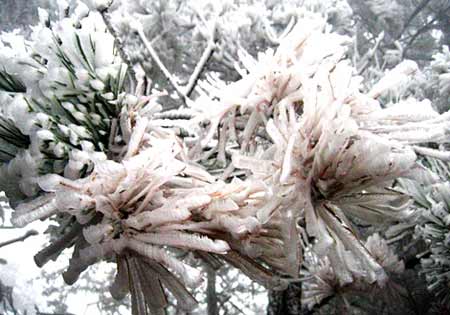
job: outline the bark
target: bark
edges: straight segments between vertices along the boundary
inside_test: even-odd
[[[217,315],[219,314],[218,309],[218,299],[216,289],[216,271],[209,267],[207,267],[207,314],[210,315]]]
[[[267,315],[305,315],[308,313],[306,311],[302,311],[301,306],[301,284],[291,284],[286,290],[282,291],[269,291],[269,303],[267,311]]]

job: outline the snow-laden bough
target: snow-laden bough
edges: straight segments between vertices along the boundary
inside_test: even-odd
[[[342,284],[354,281],[384,286],[388,279],[385,268],[359,237],[353,222],[364,222],[372,224],[385,224],[404,220],[414,215],[411,198],[392,184],[395,179],[404,178],[432,183],[439,180],[419,163],[419,155],[445,158],[446,152],[421,147],[430,143],[447,144],[450,124],[449,113],[438,114],[427,100],[406,99],[384,105],[380,99],[387,93],[405,85],[419,69],[414,62],[406,60],[391,70],[367,92],[361,86],[361,79],[345,57],[348,38],[327,32],[324,21],[315,18],[302,20],[281,43],[276,51],[268,51],[247,63],[248,74],[240,80],[218,90],[205,84],[205,94],[201,97],[202,104],[209,104],[211,108],[194,107],[202,119],[210,122],[210,129],[203,138],[203,146],[216,146],[217,156],[228,156],[222,178],[229,178],[244,171],[247,180],[259,180],[265,183],[274,196],[269,206],[259,210],[258,217],[265,223],[283,216],[291,218],[295,224],[285,222],[284,247],[296,250],[296,271],[301,267],[301,246],[324,259],[324,272],[331,268],[336,271],[336,281]],[[326,293],[305,303],[310,306],[325,297]],[[209,158],[200,151],[196,151],[196,157],[200,160]],[[357,269],[363,271],[355,275]]]
[[[425,143],[446,143],[450,125],[448,113],[437,114],[427,100],[406,99],[394,104],[382,104],[380,100],[384,94],[405,84],[418,69],[414,62],[405,61],[389,72],[370,91],[363,91],[353,68],[345,58],[348,38],[328,32],[324,21],[316,17],[306,16],[281,40],[278,48],[259,55],[258,60],[252,60],[248,54],[240,55],[249,72],[240,80],[229,85],[217,84],[215,89],[204,86],[212,95],[202,95],[189,110],[193,134],[201,135],[195,145],[177,136],[177,132],[155,119],[161,107],[154,102],[155,97],[125,91],[126,67],[114,51],[114,40],[85,6],[79,6],[75,18],[65,17],[51,29],[42,21],[33,34],[37,45],[23,45],[13,52],[26,59],[33,54],[41,56],[28,62],[35,71],[27,78],[25,65],[5,68],[10,88],[18,95],[2,94],[0,100],[8,105],[1,112],[4,139],[15,136],[19,141],[2,154],[1,174],[15,183],[5,188],[15,202],[14,223],[18,226],[60,215],[66,220],[64,233],[34,257],[39,267],[57,257],[67,247],[75,247],[69,266],[63,276],[67,283],[72,284],[86,268],[102,259],[117,262],[118,271],[111,289],[112,296],[119,299],[131,291],[133,312],[137,314],[160,313],[168,305],[162,285],[171,291],[183,309],[192,310],[196,302],[184,286],[196,286],[201,280],[201,271],[179,259],[179,251],[192,253],[207,262],[220,257],[269,288],[282,289],[288,284],[287,277],[298,278],[302,264],[310,278],[304,281],[303,299],[305,306],[311,306],[333,293],[335,285],[382,286],[388,283],[388,272],[401,272],[403,265],[376,234],[364,243],[353,224],[357,220],[378,224],[401,221],[414,215],[409,196],[392,185],[393,181],[402,178],[432,182],[438,180],[418,163],[418,155],[445,156],[441,151],[421,147]],[[55,47],[41,45],[56,37]],[[108,1],[94,1],[97,9]],[[100,48],[102,38],[107,45]]]

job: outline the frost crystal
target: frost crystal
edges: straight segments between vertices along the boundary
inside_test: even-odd
[[[230,177],[244,169],[250,180],[262,180],[274,195],[270,208],[259,212],[260,217],[269,222],[273,217],[286,216],[304,224],[289,225],[290,220],[285,220],[285,247],[298,252],[290,257],[295,262],[294,256],[301,257],[299,243],[307,243],[310,237],[314,238],[311,250],[321,257],[328,255],[339,283],[343,284],[353,281],[352,273],[357,271],[359,280],[382,285],[387,281],[386,269],[402,270],[401,264],[375,236],[365,245],[360,241],[349,217],[373,224],[384,224],[405,219],[413,215],[409,196],[392,187],[392,181],[401,177],[414,179],[433,178],[418,162],[416,151],[422,154],[433,154],[410,145],[430,142],[444,143],[448,141],[448,113],[440,115],[432,109],[428,102],[409,99],[384,107],[377,98],[386,91],[399,88],[418,68],[413,61],[405,61],[389,72],[367,93],[362,93],[359,88],[360,78],[353,75],[354,70],[344,58],[346,38],[327,33],[322,21],[305,19],[289,34],[276,51],[269,51],[247,64],[248,73],[242,79],[220,90],[209,88],[211,95],[219,100],[210,100],[213,110],[203,111],[200,105],[198,109],[210,122],[209,132],[203,139],[203,145],[214,145],[216,138],[218,156],[232,155],[222,178]],[[207,158],[199,153],[198,159]],[[208,103],[204,98],[202,104]]]
[[[428,284],[428,289],[436,294],[446,306],[448,305],[450,294],[449,286],[450,280],[450,263],[449,259],[450,255],[450,211],[449,207],[450,187],[449,183],[442,183],[433,186],[427,198],[430,205],[428,210],[424,208],[420,224],[416,228],[416,234],[430,245],[430,254],[421,260],[422,269]]]

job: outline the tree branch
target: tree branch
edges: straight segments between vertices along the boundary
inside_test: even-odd
[[[418,30],[417,31],[408,42],[405,46],[405,48],[403,52],[403,59],[405,56],[407,51],[415,40],[416,40],[419,35],[428,30],[433,28],[434,21],[435,23],[437,19],[437,16],[433,18],[433,19]]]
[[[209,59],[212,55],[216,46],[216,34],[217,22],[215,21],[213,25],[208,43],[203,53],[192,74],[189,79],[188,83],[185,89],[185,94],[188,98],[190,96],[195,87],[199,77],[204,67]]]
[[[100,13],[107,28],[109,32],[114,38],[114,40],[120,56],[123,61],[127,64],[129,77],[132,84],[133,85],[132,89],[133,91],[135,86],[136,87],[137,82],[136,78],[136,74],[133,68],[133,65],[128,55],[125,51],[123,44],[112,24],[107,9],[100,11]]]
[[[402,35],[405,31],[406,29],[415,17],[428,5],[431,0],[422,0],[413,12],[406,21],[404,25],[402,30],[397,38],[398,39],[400,39]]]
[[[206,299],[207,305],[207,314],[210,315],[218,315],[218,299],[216,289],[216,274],[215,270],[208,266],[206,267],[207,271],[207,290],[206,295],[207,295]]]
[[[375,40],[375,43],[373,47],[366,52],[366,53],[361,59],[358,65],[355,64],[357,71],[358,75],[361,75],[366,69],[369,64],[370,60],[372,59],[380,45],[384,37],[384,32],[381,32],[377,37]]]
[[[5,242],[0,243],[0,248],[17,242],[23,241],[32,236],[40,234],[37,231],[33,230],[28,230],[23,236],[9,240]]]
[[[131,23],[130,26],[135,29],[144,45],[149,52],[152,58],[174,88],[183,100],[190,99],[186,95],[183,90],[178,84],[175,79],[170,72],[165,66],[154,49],[144,33],[142,25],[139,22],[135,21],[135,23]]]

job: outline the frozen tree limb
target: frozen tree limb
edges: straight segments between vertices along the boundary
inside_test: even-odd
[[[138,34],[141,40],[146,48],[149,52],[152,58],[160,69],[183,100],[189,99],[185,92],[183,90],[178,84],[173,76],[163,63],[149,41],[144,33],[142,25],[136,21],[135,22],[130,24],[130,25]]]
[[[374,46],[369,50],[367,52],[362,58],[362,59],[357,66],[357,72],[359,75],[363,73],[366,69],[369,63],[369,62],[374,56],[378,48],[384,37],[384,32],[381,32],[376,39]]]
[[[413,147],[414,151],[419,154],[427,156],[438,159],[444,161],[449,162],[450,160],[450,152],[446,151],[442,151],[424,147],[414,146]]]
[[[398,36],[397,39],[400,39],[403,34],[417,15],[429,4],[431,0],[422,0],[408,18],[404,24],[401,32]]]
[[[213,53],[216,46],[216,42],[217,38],[216,37],[217,21],[215,21],[212,27],[209,39],[206,47],[203,53],[192,74],[189,79],[188,83],[185,89],[185,94],[188,98],[193,91],[201,73],[207,62]]]
[[[0,248],[14,243],[23,241],[32,236],[38,235],[39,234],[38,232],[34,230],[29,230],[31,231],[27,231],[23,236],[16,238],[0,243]]]
[[[125,51],[123,44],[112,24],[111,21],[110,15],[108,14],[108,10],[106,7],[106,9],[99,11],[108,30],[114,38],[115,43],[121,58],[127,64],[128,68],[129,77],[132,85],[132,89],[130,90],[134,90],[134,88],[137,84],[136,74],[133,68],[133,65],[128,55]]]

